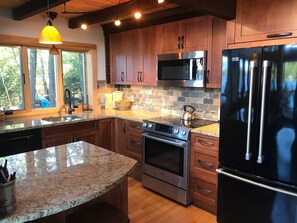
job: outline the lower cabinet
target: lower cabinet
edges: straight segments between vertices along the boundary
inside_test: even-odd
[[[141,181],[142,167],[142,123],[140,122],[126,120],[120,119],[116,119],[116,147],[115,151],[121,154],[137,160],[138,162],[134,170],[130,175],[132,177],[137,180]]]
[[[88,122],[83,122],[70,124],[58,125],[60,126],[46,127],[41,129],[42,148],[50,147],[77,141],[84,141],[95,145],[99,145],[99,122],[97,121],[86,121]]]
[[[191,193],[193,200],[194,205],[196,205],[206,210],[215,214],[217,205],[217,177],[216,170],[218,167],[218,138],[206,136],[201,134],[191,133],[191,158],[190,173]]]
[[[113,118],[107,118],[109,119],[105,119],[99,120],[99,142],[98,146],[113,151],[115,151],[115,129],[114,125],[115,119]]]

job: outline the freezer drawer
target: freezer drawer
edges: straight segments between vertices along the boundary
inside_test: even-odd
[[[218,173],[218,201],[217,222],[220,223],[284,223],[297,223],[297,194],[294,194],[294,191],[288,191],[287,189],[278,187],[276,188],[271,185],[264,184],[263,182],[258,182],[244,178],[233,174],[228,174]]]

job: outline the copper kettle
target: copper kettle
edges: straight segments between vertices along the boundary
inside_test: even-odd
[[[183,107],[183,111],[181,117],[182,120],[184,120],[188,121],[194,119],[194,115],[193,114],[196,109],[193,106],[189,105],[184,105]]]

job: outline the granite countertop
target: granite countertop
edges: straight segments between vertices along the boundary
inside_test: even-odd
[[[218,137],[219,137],[219,123],[216,123],[212,124],[204,126],[190,130],[192,131],[190,132],[197,133],[209,136]]]
[[[50,126],[63,125],[67,124],[87,121],[98,120],[106,118],[120,118],[129,120],[142,122],[145,119],[149,119],[162,116],[166,116],[169,114],[165,114],[157,112],[149,112],[133,110],[122,111],[116,110],[110,109],[112,110],[101,110],[98,112],[87,112],[79,113],[75,112],[73,115],[81,116],[83,119],[64,122],[51,122],[42,120],[42,118],[50,115],[36,116],[32,116],[17,118],[8,119],[4,121],[0,121],[0,134],[5,133],[18,131],[31,129],[36,128],[41,128]],[[216,137],[219,137],[219,123],[213,124],[193,129],[192,132],[203,134]],[[53,116],[59,116],[57,115],[51,115]],[[66,114],[62,116],[67,116]]]
[[[5,158],[8,160],[8,168],[10,172],[17,171],[16,178],[16,193],[17,207],[16,211],[12,214],[0,219],[0,223],[15,223],[28,221],[51,215],[74,207],[100,196],[122,182],[135,165],[136,161],[132,159],[96,146],[81,141],[78,142],[20,154],[0,158],[0,163],[3,163]]]

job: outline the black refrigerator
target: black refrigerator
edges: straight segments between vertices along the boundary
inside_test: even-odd
[[[222,82],[221,91],[220,124],[219,163],[218,174],[218,202],[217,219],[218,223],[297,223],[297,93],[297,45],[292,44],[272,46],[229,50],[223,51],[222,64]]]

